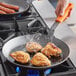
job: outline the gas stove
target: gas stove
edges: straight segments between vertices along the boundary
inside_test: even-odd
[[[31,13],[29,9],[29,12],[25,15],[18,15],[20,16],[14,19],[13,18],[9,19],[11,18],[7,18],[7,20],[6,20],[2,18],[0,21],[0,76],[76,76],[76,69],[71,60],[70,59],[69,57],[65,62],[60,65],[53,68],[48,69],[44,70],[34,70],[30,69],[22,68],[18,66],[13,65],[7,61],[5,57],[3,55],[1,51],[3,43],[2,45],[2,42],[4,42],[4,43],[13,38],[19,36],[23,35],[36,33],[39,32],[45,34],[47,34],[47,31],[48,27],[47,29],[46,25],[40,16],[35,10],[33,7],[31,7],[32,11]]]

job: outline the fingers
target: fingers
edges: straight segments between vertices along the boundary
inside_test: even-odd
[[[68,5],[69,1],[70,0],[59,0],[56,8],[55,12],[57,16],[62,15],[64,15],[65,10]]]
[[[60,5],[58,4],[55,11],[56,15],[58,16],[60,12]]]

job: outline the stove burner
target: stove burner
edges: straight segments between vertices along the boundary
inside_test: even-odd
[[[25,76],[40,76],[40,71],[38,70],[27,70],[27,75]],[[46,76],[50,74],[52,69],[48,69],[44,71],[44,73]],[[21,71],[20,67],[16,67],[16,72],[18,73],[22,72]]]

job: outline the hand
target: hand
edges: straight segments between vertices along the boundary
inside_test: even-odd
[[[69,0],[58,0],[58,1],[55,12],[57,16],[62,15],[63,15],[66,8],[68,6]]]

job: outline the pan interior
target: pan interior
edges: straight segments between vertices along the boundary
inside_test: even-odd
[[[62,53],[60,57],[53,57],[50,59],[48,60],[50,60],[52,65],[57,63],[63,60],[63,55]],[[25,50],[25,45],[20,45],[22,46],[19,46],[11,50],[10,54],[12,53],[13,52],[18,51],[22,51],[27,52],[26,48]],[[9,58],[8,56],[9,60],[11,60],[11,61],[16,63],[18,62],[14,62],[16,61],[14,59],[10,57],[10,56],[9,54]],[[34,55],[34,53],[31,54],[29,53],[31,57],[31,60]],[[31,65],[31,64],[30,63],[30,65]]]
[[[12,52],[21,50],[27,52],[26,48],[25,48],[25,44],[30,41],[30,38],[32,38],[33,37],[33,35],[20,36],[20,37],[15,38],[7,42],[6,44],[4,45],[4,47],[3,47],[3,53],[4,55],[11,62],[16,64],[19,64],[23,66],[23,64],[18,63],[14,61],[14,59],[11,58],[9,55]],[[62,55],[59,58],[52,58],[50,60],[52,62],[52,65],[51,65],[52,68],[53,66],[60,64],[60,63],[64,62],[67,58],[69,54],[69,49],[68,46],[62,41],[56,38],[53,39],[53,43],[57,46],[62,50]],[[35,39],[33,41],[35,41],[42,45],[42,46],[45,46],[46,45],[46,42],[50,41],[50,40],[47,40],[47,41],[46,40],[44,41],[44,38],[41,38],[40,43],[39,40],[37,41],[37,39],[36,40]],[[32,66],[31,64],[28,64],[29,67]],[[33,54],[31,55],[31,58],[33,57]],[[12,45],[12,46],[8,47],[9,45]],[[25,66],[26,67],[27,64]],[[41,41],[43,41],[41,42]],[[7,51],[9,51],[7,52]],[[47,39],[47,38],[46,39]],[[46,42],[45,42],[46,41]],[[42,42],[43,42],[43,43]],[[45,43],[44,42],[45,42]],[[43,43],[44,43],[44,44]],[[34,67],[35,67],[35,66]]]

